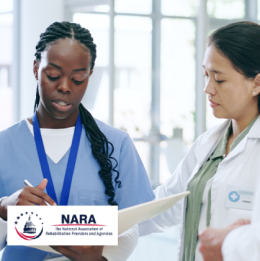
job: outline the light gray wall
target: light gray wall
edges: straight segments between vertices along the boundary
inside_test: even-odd
[[[35,47],[39,39],[39,35],[52,23],[56,21],[64,21],[64,4],[63,0],[22,0],[20,8],[20,77],[20,107],[19,118],[24,120],[24,118],[32,115],[33,111],[33,107],[35,99],[36,87],[36,82],[34,78],[33,71],[33,63],[34,59]]]

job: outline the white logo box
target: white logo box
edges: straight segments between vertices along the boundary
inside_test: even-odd
[[[73,245],[118,245],[118,206],[8,206],[8,245],[26,245],[30,246],[43,245],[62,245],[66,246]]]

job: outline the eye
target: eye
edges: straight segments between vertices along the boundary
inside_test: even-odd
[[[217,81],[216,79],[216,82],[220,84],[224,82],[225,81]]]
[[[47,75],[48,79],[50,79],[52,81],[58,80],[60,77],[61,76],[54,77],[50,77],[52,76]]]
[[[74,79],[72,79],[75,84],[79,85],[83,83],[85,81],[78,81]]]

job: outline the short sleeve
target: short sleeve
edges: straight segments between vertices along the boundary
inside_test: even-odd
[[[121,181],[121,188],[118,188],[118,184],[115,185],[115,199],[118,204],[119,209],[122,209],[153,200],[155,197],[148,178],[146,171],[135,147],[132,141],[128,135],[122,142],[119,159],[118,166],[119,176],[118,180]]]

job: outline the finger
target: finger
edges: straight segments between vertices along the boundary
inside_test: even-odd
[[[23,193],[22,195],[22,192],[20,197],[19,197],[17,202],[16,205],[23,206],[31,206],[31,205],[35,206],[35,204],[31,198],[33,195],[29,193],[25,193],[27,192]]]
[[[30,202],[31,201],[25,200],[20,200],[22,201],[18,201],[17,206],[35,206],[35,204]]]
[[[246,219],[240,219],[238,220],[229,226],[229,227],[234,229],[244,225],[250,224],[252,222],[250,220]]]
[[[71,250],[66,247],[68,246],[49,246],[52,248],[63,255],[69,258],[69,259],[73,259],[72,258],[75,254],[76,253]]]
[[[93,246],[66,246],[68,249],[76,253],[77,254],[84,254],[82,253],[86,252],[90,253],[95,252],[95,247]]]
[[[45,201],[49,203],[51,205],[56,205],[56,204],[52,198],[49,195],[42,191],[37,188],[31,187],[26,187],[22,193],[21,192],[20,197],[29,197],[31,200],[29,200],[29,201],[34,203],[38,205],[48,205],[45,202]],[[35,196],[40,199],[36,200],[35,198],[33,199],[37,201],[32,201],[32,199],[32,197],[28,195],[32,195]]]
[[[208,237],[209,234],[210,236],[212,229],[213,228],[208,227],[210,228],[207,228],[203,230],[199,231],[198,236],[200,240],[202,240]]]
[[[240,219],[238,223],[241,225],[244,225],[252,223],[251,222],[251,220],[245,219]]]
[[[47,179],[43,179],[39,185],[35,187],[43,191],[46,187],[47,186],[48,180]]]
[[[26,205],[30,204],[35,205],[46,205],[46,204],[42,198],[33,194],[28,191],[23,192],[20,196],[19,199],[17,206],[18,205]]]
[[[201,242],[200,245],[198,247],[199,251],[203,254],[202,255],[204,254],[204,250],[205,248],[203,244]]]
[[[209,240],[205,237],[204,236],[200,236],[199,239],[199,241],[197,242],[199,242],[203,245],[207,244]]]
[[[46,193],[43,191],[37,188],[34,188],[34,190],[32,190],[32,194],[33,194],[39,197],[43,200],[43,203],[42,205],[47,205],[44,201],[45,201],[51,205],[52,206],[57,206],[56,202]]]
[[[203,257],[203,260],[206,261],[210,261],[214,260],[212,258],[212,254],[210,249],[204,245],[201,245],[199,248],[199,250],[201,253]],[[213,256],[214,258],[214,255]]]
[[[90,255],[95,254],[99,252],[102,253],[103,247],[104,246],[65,246],[72,251],[73,251],[78,254],[81,255],[85,253],[85,254],[89,254]]]
[[[83,251],[83,246],[66,246],[66,248],[72,251],[73,251],[73,252],[78,254],[83,252],[82,249]]]

